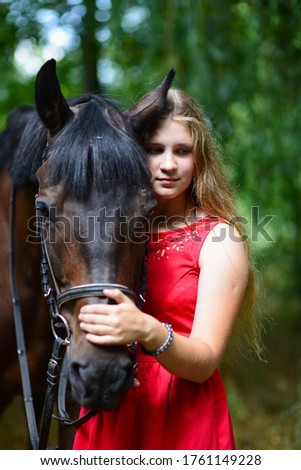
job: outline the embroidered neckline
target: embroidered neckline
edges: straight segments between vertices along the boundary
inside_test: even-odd
[[[194,241],[198,241],[199,232],[204,224],[208,223],[208,231],[211,231],[211,225],[214,220],[219,218],[208,215],[189,225],[184,226],[177,229],[152,233],[150,237],[150,252],[151,256],[155,261],[164,258],[169,258],[170,254],[174,252],[182,253],[184,249],[184,246],[190,245]],[[202,242],[202,236],[200,236],[199,241]]]
[[[176,228],[171,230],[166,230],[158,232],[152,232],[150,235],[150,240],[151,242],[159,240],[160,240],[162,236],[163,238],[169,235],[170,234],[174,234],[177,238],[176,234],[180,234],[184,231],[194,231],[198,229],[200,225],[202,225],[205,221],[209,220],[211,223],[214,219],[219,220],[219,218],[215,216],[207,215],[190,224],[184,225],[181,227]]]

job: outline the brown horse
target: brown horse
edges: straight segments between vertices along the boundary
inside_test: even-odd
[[[45,385],[41,379],[41,373],[47,366],[52,339],[47,311],[47,307],[40,288],[40,248],[35,245],[29,245],[26,240],[29,233],[28,221],[34,214],[33,202],[36,190],[33,185],[24,186],[17,189],[15,204],[16,208],[14,220],[14,257],[16,261],[14,272],[19,293],[24,325],[27,347],[27,355],[31,376],[32,386],[36,393],[45,391]],[[1,262],[0,283],[1,288],[0,305],[0,333],[1,337],[0,346],[0,416],[16,395],[22,390],[20,384],[20,374],[16,343],[9,272],[9,252],[10,198],[12,193],[13,183],[10,172],[22,133],[27,123],[34,115],[34,108],[29,106],[21,106],[10,114],[6,128],[0,136],[0,258]]]
[[[151,130],[167,107],[167,93],[174,75],[172,70],[160,85],[127,111],[121,112],[115,104],[99,96],[89,95],[68,101],[62,95],[56,73],[55,60],[49,60],[41,69],[36,80],[36,113],[28,107],[26,116],[27,126],[21,125],[21,131],[13,132],[15,140],[0,158],[0,252],[1,264],[0,331],[1,337],[0,380],[1,404],[2,410],[21,389],[13,322],[13,312],[9,281],[9,203],[12,187],[16,187],[14,227],[14,247],[15,275],[22,310],[30,375],[34,392],[46,390],[46,369],[53,341],[50,337],[51,331],[47,306],[40,284],[40,261],[42,252],[47,263],[57,316],[62,319],[68,331],[69,378],[73,396],[77,403],[88,408],[115,409],[133,383],[134,375],[132,358],[126,345],[117,347],[100,347],[87,342],[79,327],[77,318],[80,307],[85,303],[106,302],[102,292],[104,287],[116,285],[136,301],[147,235],[148,217],[157,202],[150,188],[150,177],[144,152],[139,143],[141,136]],[[40,238],[36,238],[34,205],[37,211]],[[0,145],[10,136],[8,130],[2,133]],[[14,128],[13,118],[7,129]]]

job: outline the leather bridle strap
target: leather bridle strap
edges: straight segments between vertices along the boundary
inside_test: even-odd
[[[67,389],[69,381],[68,366],[68,357],[69,356],[65,355],[61,369],[58,390],[57,406],[58,408],[58,415],[53,415],[54,418],[61,422],[64,426],[68,427],[72,427],[76,428],[88,421],[91,417],[97,413],[97,410],[95,409],[88,410],[85,414],[80,417],[76,419],[72,420],[69,414],[66,409],[66,403]]]
[[[38,449],[39,437],[36,420],[32,394],[29,370],[26,353],[26,349],[22,317],[18,292],[15,278],[14,259],[14,227],[15,205],[15,195],[16,189],[13,184],[10,201],[10,209],[9,248],[9,266],[10,282],[12,298],[17,348],[21,377],[23,393],[23,397],[28,426],[29,435],[31,443],[33,449]]]
[[[123,285],[115,283],[94,283],[92,284],[86,284],[72,287],[57,295],[56,300],[58,308],[60,309],[64,303],[81,298],[94,297],[107,298],[103,292],[106,289],[117,289],[121,290],[121,291],[135,302],[136,302],[136,296],[135,292],[131,289]]]

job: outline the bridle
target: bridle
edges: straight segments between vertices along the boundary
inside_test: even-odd
[[[107,298],[104,294],[105,289],[117,288],[134,301],[137,306],[141,308],[145,298],[146,282],[146,272],[144,260],[144,256],[140,275],[139,290],[139,295],[136,294],[135,290],[123,285],[115,283],[96,283],[73,286],[61,292],[58,285],[48,251],[43,224],[42,208],[37,196],[35,201],[36,227],[36,235],[40,243],[41,251],[40,273],[43,294],[47,301],[54,341],[52,353],[48,363],[47,376],[47,389],[44,404],[41,425],[39,434],[36,421],[30,382],[29,370],[27,362],[21,311],[14,270],[14,254],[13,243],[15,200],[15,186],[13,186],[10,203],[10,278],[18,354],[21,374],[24,401],[29,433],[33,450],[46,449],[50,430],[51,421],[53,417],[57,419],[66,426],[76,427],[87,421],[95,414],[97,410],[90,410],[78,419],[72,420],[66,410],[65,399],[68,381],[66,349],[71,342],[71,331],[68,323],[61,311],[64,304],[77,299],[90,297]],[[133,343],[126,346],[135,369],[137,363],[136,356],[137,343]],[[57,400],[58,416],[53,416],[53,410],[56,398],[57,388],[58,392]]]
[[[61,313],[61,309],[63,305],[71,301],[83,298],[92,297],[107,298],[104,294],[104,290],[117,288],[134,301],[137,304],[137,296],[133,289],[123,285],[115,283],[102,283],[84,284],[70,287],[62,292],[59,287],[49,255],[43,227],[45,219],[41,214],[42,207],[36,196],[35,208],[37,237],[39,239],[41,247],[41,283],[44,296],[47,300],[52,322],[52,329],[55,337],[57,334],[55,324],[57,320],[63,322],[67,334],[64,341],[69,346],[71,334],[68,323],[65,318]],[[142,291],[138,297],[143,298]]]
[[[90,297],[107,298],[104,294],[104,289],[110,289],[117,288],[134,301],[137,305],[144,300],[145,280],[145,276],[142,277],[139,297],[133,290],[126,286],[115,283],[103,283],[83,284],[69,288],[61,292],[58,285],[48,251],[43,224],[43,218],[41,214],[41,205],[36,197],[35,207],[37,236],[40,242],[41,248],[41,280],[44,296],[47,300],[48,307],[50,315],[52,331],[55,339],[52,355],[48,365],[47,379],[48,385],[46,396],[50,402],[54,403],[54,392],[60,379],[58,398],[58,416],[53,416],[66,426],[78,427],[92,417],[97,412],[94,410],[89,410],[83,416],[73,421],[66,410],[65,403],[65,398],[68,380],[66,356],[63,364],[66,347],[70,344],[71,336],[70,328],[67,321],[61,312],[62,306],[67,303],[78,299]],[[46,423],[41,429],[39,448],[45,447],[46,441],[44,434],[48,436],[49,408],[49,404],[43,414],[42,423]],[[133,367],[136,367],[136,344],[131,344],[126,346],[133,362]],[[65,337],[62,338],[62,331],[66,332]],[[63,368],[64,372],[60,377],[60,372]],[[42,431],[44,427],[47,431]]]

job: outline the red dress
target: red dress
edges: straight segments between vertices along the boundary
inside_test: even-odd
[[[204,450],[235,449],[231,420],[229,414],[225,389],[220,375],[217,369],[206,382],[199,384],[179,378],[165,370],[153,357],[146,356],[139,350],[137,378],[140,382],[140,387],[130,389],[123,401],[115,411],[101,411],[77,430],[73,448],[80,450],[90,449],[123,450],[144,450],[155,449],[184,450]],[[193,224],[177,230],[152,234],[149,246],[146,301],[143,310],[155,316],[160,320],[172,324],[175,332],[188,336],[191,330],[194,315],[200,269],[198,263],[200,250],[207,235],[219,221],[208,216]]]

